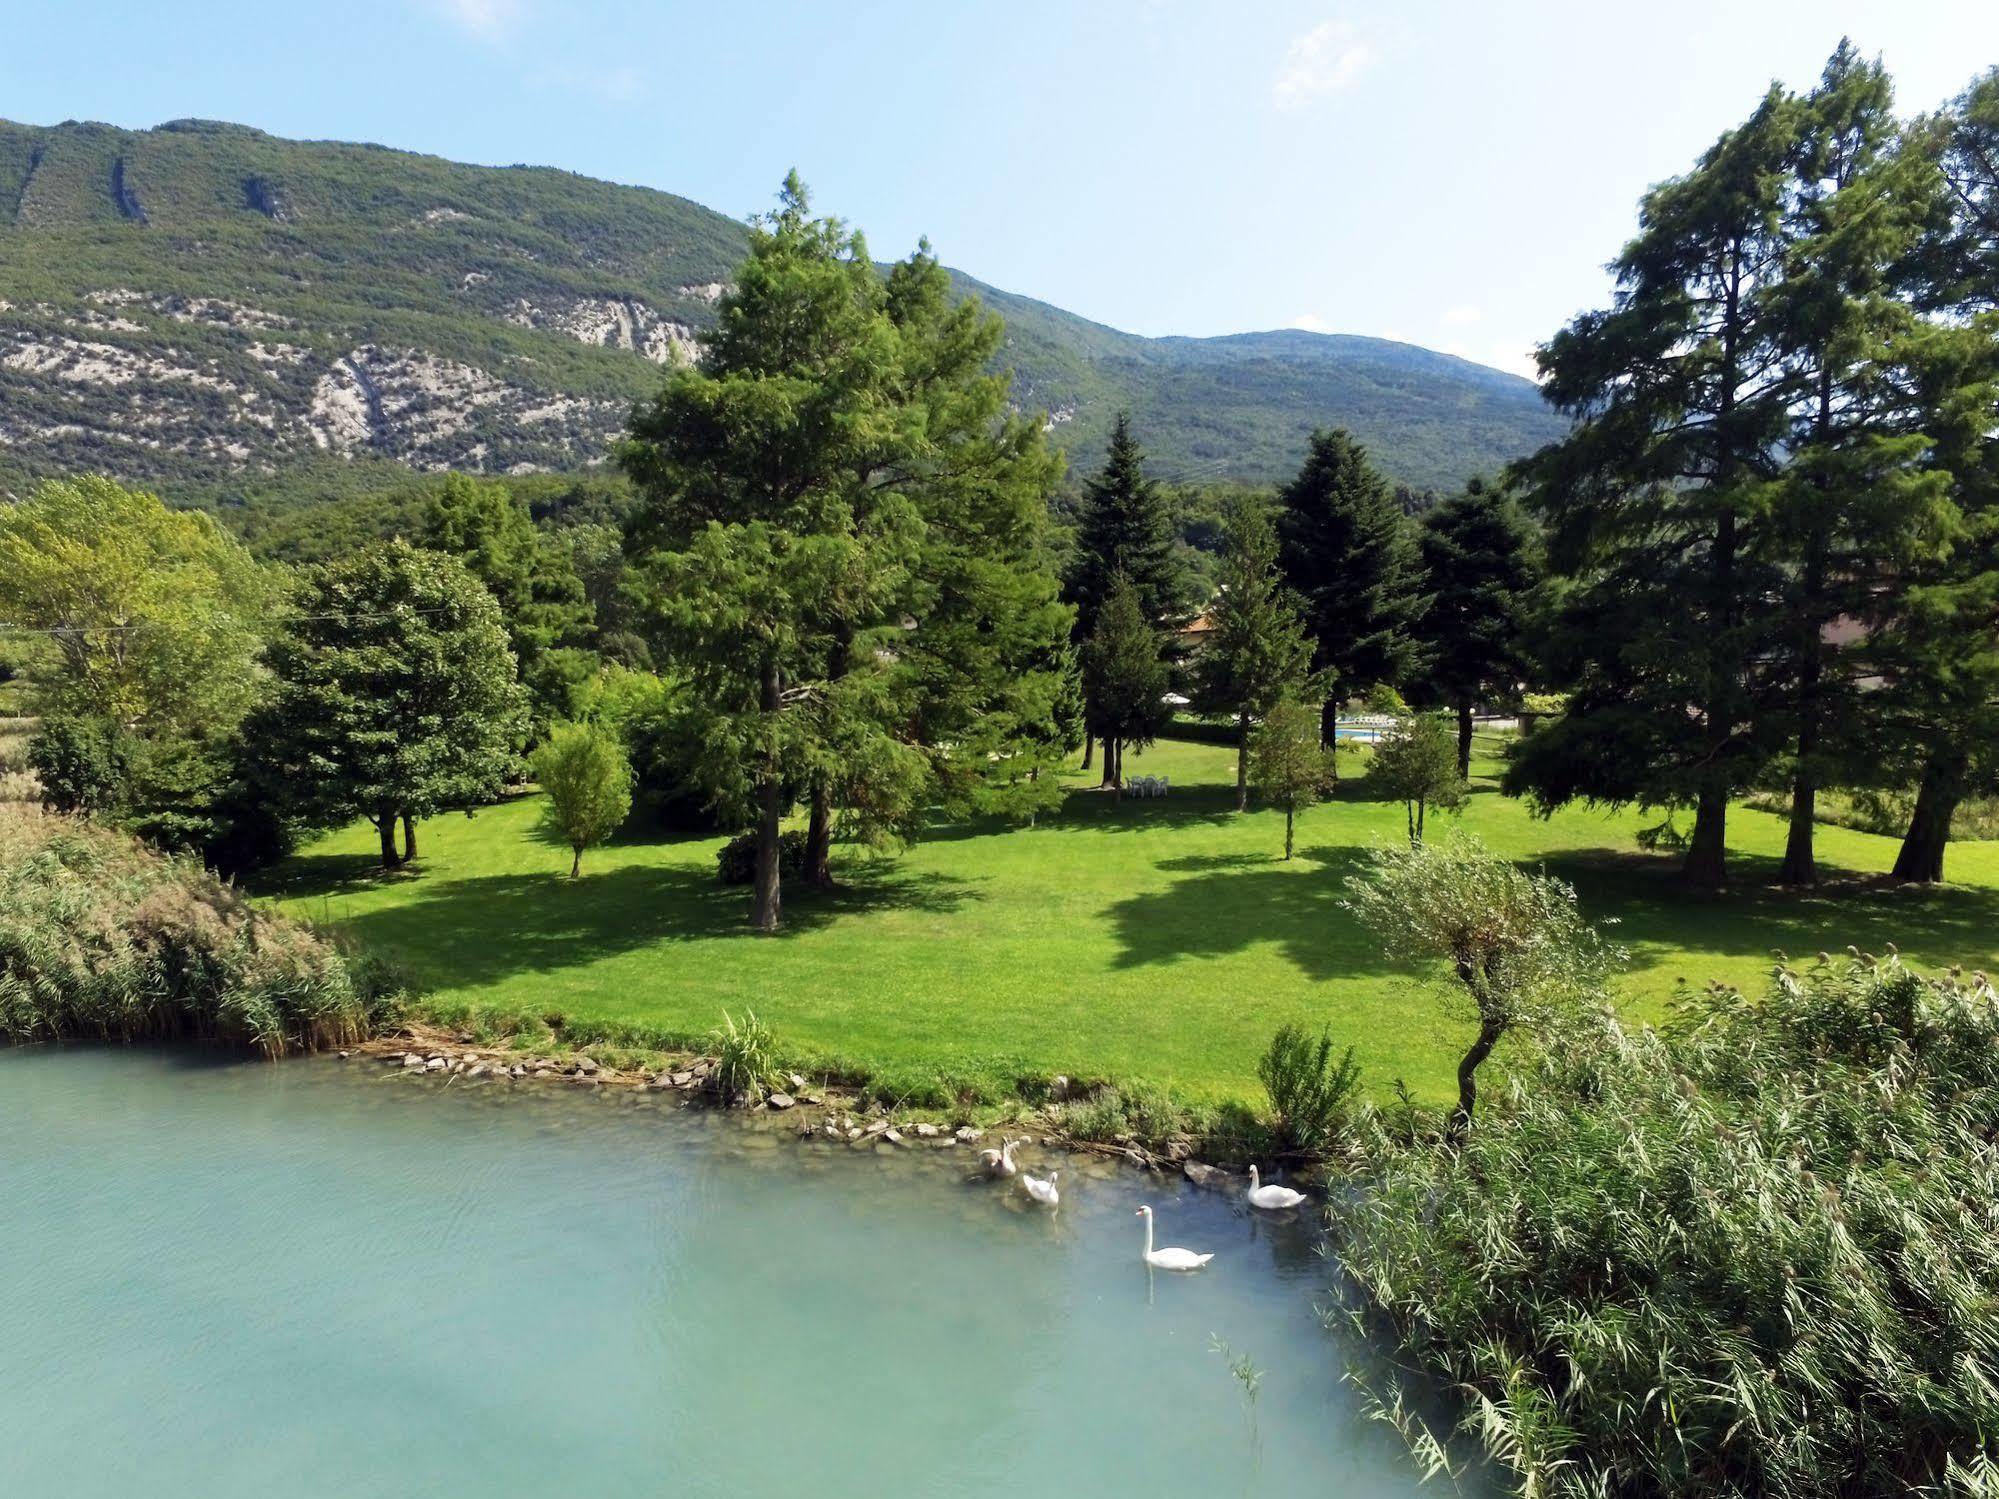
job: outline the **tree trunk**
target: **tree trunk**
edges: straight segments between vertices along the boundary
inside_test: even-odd
[[[1337,744],[1338,700],[1329,698],[1322,706],[1321,715],[1321,742],[1323,748],[1332,748]]]
[[[408,862],[415,860],[417,856],[417,844],[414,818],[406,811],[401,818],[403,837],[403,861]]]
[[[1726,816],[1728,801],[1725,791],[1704,788],[1698,799],[1695,824],[1682,868],[1682,878],[1696,889],[1719,890],[1726,884]]]
[[[380,858],[382,869],[392,870],[398,867],[400,860],[395,838],[397,819],[393,812],[372,819],[378,831],[380,843]]]
[[[1490,1054],[1502,1033],[1502,1027],[1488,1019],[1482,1023],[1477,1039],[1461,1060],[1457,1070],[1459,1100],[1449,1125],[1449,1137],[1454,1143],[1462,1142],[1471,1127],[1476,1101],[1476,1071]]]
[[[573,855],[572,866],[569,877],[573,880],[580,876],[580,864],[583,846],[579,844],[573,846]]]
[[[1236,812],[1241,813],[1247,811],[1248,791],[1247,771],[1249,754],[1250,714],[1245,710],[1240,713],[1238,722],[1239,732],[1236,779]]]
[[[1295,804],[1287,804],[1286,811],[1285,852],[1284,857],[1287,862],[1293,857],[1294,841],[1293,835],[1295,812]]]
[[[1427,805],[1426,800],[1419,798],[1415,804],[1415,817],[1414,840],[1415,844],[1420,845],[1423,841],[1425,834],[1425,824]]]
[[[816,780],[813,787],[805,853],[803,877],[807,884],[822,890],[831,888],[830,860],[831,822],[829,792],[823,782]]]
[[[1944,747],[1933,752],[1925,764],[1912,817],[1891,874],[1898,880],[1937,883],[1944,879],[1944,860],[1954,813],[1963,795],[1969,764],[1967,753],[1956,747]]]
[[[759,815],[751,924],[759,932],[774,933],[779,929],[781,908],[780,837],[784,808],[782,783],[774,760],[762,766],[762,778],[758,785]],[[762,712],[773,717],[781,707],[781,682],[775,664],[765,667],[761,691]]]
[[[1473,734],[1473,707],[1468,699],[1460,702],[1457,709],[1458,765],[1459,773],[1462,778],[1469,779]]]
[[[1120,784],[1118,756],[1119,745],[1117,740],[1108,736],[1103,740],[1102,773],[1100,788],[1117,788]]]
[[[1419,838],[1415,817],[1415,804],[1411,801],[1405,800],[1405,814],[1406,834],[1412,850],[1419,844]]]
[[[1087,771],[1092,767],[1095,744],[1095,736],[1087,733],[1085,737],[1083,757],[1080,769]]]
[[[1801,751],[1799,768],[1793,782],[1786,849],[1779,875],[1780,883],[1790,886],[1808,887],[1818,884],[1814,842],[1816,814],[1816,785],[1802,753],[1803,739],[1801,734]]]

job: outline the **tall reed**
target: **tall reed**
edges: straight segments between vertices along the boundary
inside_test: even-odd
[[[128,836],[73,819],[28,810],[0,809],[0,1040],[22,1041],[72,1036],[129,1041],[192,1037],[250,1046],[271,1057],[352,1042],[368,1032],[373,996],[358,988],[341,954],[301,925],[256,908],[194,863],[155,854]]]

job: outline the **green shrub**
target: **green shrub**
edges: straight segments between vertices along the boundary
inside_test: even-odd
[[[723,885],[747,885],[753,881],[755,874],[757,835],[754,830],[734,836],[717,851],[718,879]],[[779,848],[780,878],[789,879],[802,873],[805,862],[806,837],[802,831],[792,830],[781,834]]]
[[[1359,1082],[1359,1068],[1349,1045],[1335,1064],[1330,1029],[1323,1030],[1315,1040],[1304,1028],[1289,1024],[1276,1031],[1257,1068],[1275,1119],[1277,1136],[1290,1151],[1321,1155],[1333,1145],[1346,1126]]]
[[[725,1012],[722,1025],[712,1033],[718,1060],[711,1081],[713,1089],[724,1100],[733,1101],[739,1098],[750,1104],[760,1103],[769,1091],[778,1073],[774,1034],[753,1012],[746,1011],[741,1025]]]
[[[1722,989],[1687,1001],[1666,1031],[1626,1031],[1607,1012],[1557,1023],[1456,1148],[1402,1143],[1381,1129],[1369,1143],[1381,1166],[1370,1189],[1335,1201],[1335,1250],[1359,1296],[1349,1309],[1361,1324],[1387,1333],[1410,1362],[1465,1397],[1463,1424],[1514,1477],[1520,1492],[1541,1495],[1943,1495],[1999,1457],[1999,1062],[1999,1002],[1985,979],[1922,978],[1896,964],[1855,957],[1778,975],[1759,1001]],[[1380,1398],[1387,1413],[1403,1410],[1393,1389]]]
[[[354,1041],[366,1033],[383,996],[375,975],[359,990],[338,952],[300,925],[251,905],[193,863],[155,854],[125,835],[58,816],[0,812],[0,1041],[82,1036],[129,1041],[190,1036],[252,1046],[271,1057]]]

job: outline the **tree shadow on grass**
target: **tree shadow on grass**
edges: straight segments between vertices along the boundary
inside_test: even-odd
[[[1821,886],[1803,891],[1775,884],[1779,859],[1730,851],[1732,888],[1719,894],[1695,891],[1679,883],[1676,860],[1659,855],[1600,849],[1574,851],[1522,863],[1544,869],[1575,887],[1584,915],[1607,926],[1608,935],[1631,951],[1633,973],[1678,964],[1691,982],[1702,983],[1713,975],[1699,970],[1703,954],[1774,962],[1780,952],[1799,962],[1852,946],[1880,954],[1893,945],[1921,967],[1988,966],[1999,961],[1999,891],[1963,886],[1931,887],[1901,884],[1879,876],[1832,869]]]
[[[1346,878],[1364,864],[1367,851],[1345,845],[1304,848],[1288,865],[1280,856],[1240,853],[1162,860],[1159,869],[1188,875],[1162,890],[1135,895],[1109,908],[1119,950],[1113,966],[1126,969],[1196,957],[1222,957],[1265,942],[1278,942],[1301,971],[1314,981],[1399,970],[1385,958],[1376,939],[1342,908]]]
[[[339,928],[369,949],[395,957],[426,985],[455,987],[485,985],[522,973],[557,971],[654,945],[700,940],[786,941],[846,919],[884,911],[950,912],[983,895],[972,883],[943,876],[864,868],[848,873],[848,882],[827,893],[788,884],[783,893],[783,926],[772,936],[749,929],[750,892],[746,886],[724,886],[703,870],[629,866],[572,880],[557,872],[483,876],[416,886],[405,901],[338,921]]]

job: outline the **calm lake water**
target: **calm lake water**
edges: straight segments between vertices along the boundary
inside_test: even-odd
[[[624,1494],[1371,1496],[1428,1494],[1390,1432],[1359,1417],[1339,1377],[1346,1351],[1313,1312],[1326,1270],[1303,1223],[1270,1222],[1223,1198],[1126,1174],[1070,1180],[1054,1216],[965,1173],[967,1151],[873,1152],[791,1140],[664,1100],[440,1083],[357,1062],[225,1063],[186,1053],[42,1048],[0,1053],[0,1495],[168,1499]],[[1139,1260],[1141,1200],[1158,1210],[1161,1242],[1217,1252],[1213,1266],[1192,1278],[1150,1274]],[[1253,1407],[1211,1343],[1218,1337],[1263,1372]]]

